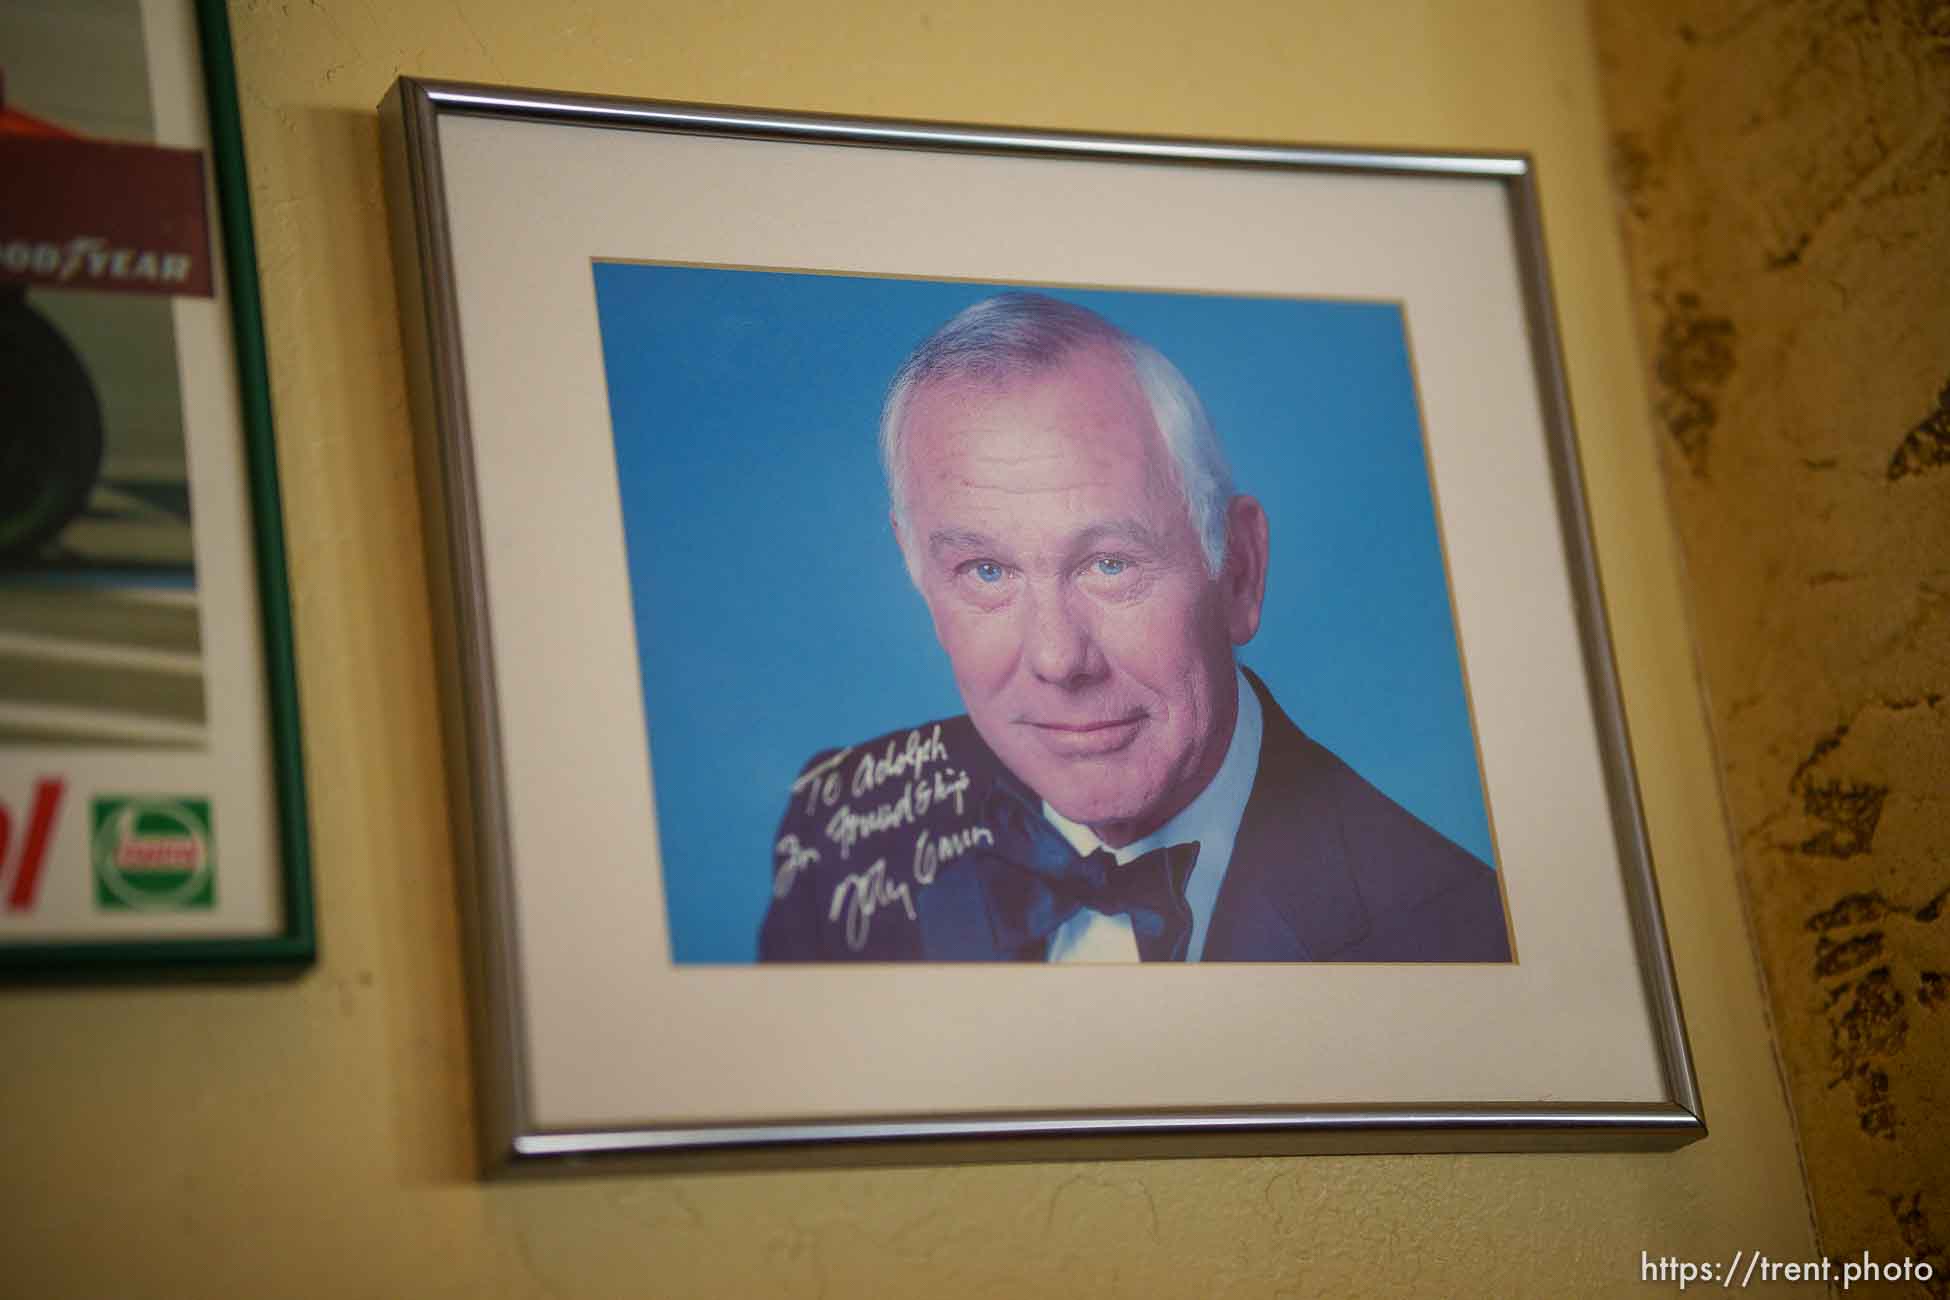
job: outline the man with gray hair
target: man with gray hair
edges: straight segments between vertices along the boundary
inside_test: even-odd
[[[880,434],[895,536],[969,712],[814,756],[793,784],[775,842],[772,901],[759,933],[761,960],[1302,961],[1509,961],[1511,951],[1496,873],[1377,791],[1288,720],[1263,683],[1234,660],[1258,630],[1267,579],[1270,524],[1258,500],[1235,492],[1223,449],[1195,392],[1168,359],[1089,310],[1038,293],[1008,293],[974,304],[937,330],[900,367],[884,405]]]

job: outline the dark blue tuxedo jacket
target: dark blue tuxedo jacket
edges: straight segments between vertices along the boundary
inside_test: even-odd
[[[816,756],[803,771],[775,837],[773,900],[760,928],[759,955],[763,961],[1042,961],[1042,941],[1012,947],[997,924],[1024,878],[1019,868],[998,858],[984,820],[989,796],[1005,772],[965,715]],[[1208,931],[1204,961],[1508,962],[1512,951],[1496,876],[1491,869],[1396,804],[1294,726],[1250,671],[1265,716],[1259,767]]]

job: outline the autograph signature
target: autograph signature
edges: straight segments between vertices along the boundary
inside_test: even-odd
[[[850,792],[857,797],[883,784],[910,774],[919,779],[930,762],[947,762],[948,754],[938,723],[924,740],[918,730],[908,732],[898,752],[892,740],[887,743],[883,756],[876,758],[870,754],[863,755],[854,770]]]
[[[843,792],[857,797],[903,777],[921,780],[930,764],[948,762],[949,754],[937,723],[925,738],[919,730],[909,731],[899,745],[889,739],[881,755],[861,754],[849,781],[843,779],[840,770],[854,750],[850,747],[841,749],[804,771],[790,786],[791,794],[804,796],[804,812],[809,815],[836,804]]]
[[[887,879],[887,865],[885,858],[877,860],[864,871],[848,875],[834,891],[829,909],[829,921],[839,921],[844,908],[845,914],[845,941],[852,951],[860,951],[867,941],[873,916],[879,910],[896,902],[902,905],[910,922],[918,919],[911,890],[906,882],[892,882]]]
[[[977,845],[994,846],[994,834],[986,827],[974,826],[946,833],[937,840],[931,841],[929,832],[924,829],[916,839],[912,872],[915,882],[924,886],[932,883],[938,872],[940,864],[959,856]]]
[[[932,884],[942,864],[978,846],[993,846],[994,834],[986,827],[970,826],[935,837],[924,828],[916,838],[913,857],[912,883],[891,879],[885,858],[876,859],[866,870],[845,876],[832,893],[829,908],[829,921],[839,922],[844,915],[844,939],[851,950],[860,952],[868,940],[874,915],[898,902],[910,921],[918,920],[914,890]]]
[[[782,835],[775,845],[774,899],[782,899],[822,858],[822,850],[834,850],[846,861],[861,843],[952,809],[955,817],[965,816],[970,774],[953,766],[938,723],[925,733],[914,729],[897,741],[889,739],[878,753],[841,748],[804,771],[790,786],[806,817],[829,813],[823,826],[825,842],[804,843],[796,832]],[[847,947],[856,952],[866,947],[876,914],[903,913],[910,922],[918,921],[917,892],[935,881],[942,866],[976,848],[995,844],[993,831],[977,824],[935,832],[924,825],[914,837],[909,878],[903,880],[882,855],[862,870],[843,876],[831,892],[827,920],[842,927]],[[884,797],[856,810],[856,802],[876,791]]]
[[[774,849],[780,860],[774,876],[773,895],[775,899],[782,899],[788,894],[800,873],[819,861],[821,856],[817,849],[802,845],[795,834],[787,834],[778,841]]]
[[[836,769],[852,751],[850,747],[838,751],[821,762],[810,767],[794,780],[790,788],[792,794],[797,795],[803,792],[806,798],[804,812],[809,815],[815,812],[822,802],[829,807],[837,801],[844,788],[842,780]]]
[[[964,798],[970,782],[968,774],[951,768],[934,771],[931,778],[921,778],[907,782],[899,798],[856,814],[851,804],[844,804],[836,809],[825,825],[826,836],[838,847],[841,859],[846,859],[861,839],[904,826],[927,814],[930,808],[953,800],[956,815],[964,813]]]

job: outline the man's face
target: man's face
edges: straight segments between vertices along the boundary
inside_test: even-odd
[[[913,393],[905,410],[905,485],[911,534],[902,539],[975,726],[1011,770],[1059,811],[1117,847],[1148,834],[1185,807],[1212,778],[1225,757],[1238,706],[1232,648],[1255,632],[1263,587],[1265,526],[1257,504],[1242,496],[1233,503],[1234,532],[1258,540],[1260,560],[1212,577],[1147,403],[1122,352],[1102,347],[1079,350],[1053,368],[1000,385],[940,384]]]

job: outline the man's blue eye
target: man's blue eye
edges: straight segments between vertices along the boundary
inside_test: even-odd
[[[1100,574],[1111,577],[1120,576],[1128,566],[1126,561],[1120,558],[1112,557],[1102,557],[1095,562],[1095,566]]]
[[[981,582],[992,584],[1001,580],[1003,574],[1002,566],[992,561],[981,561],[972,566],[972,570]]]

